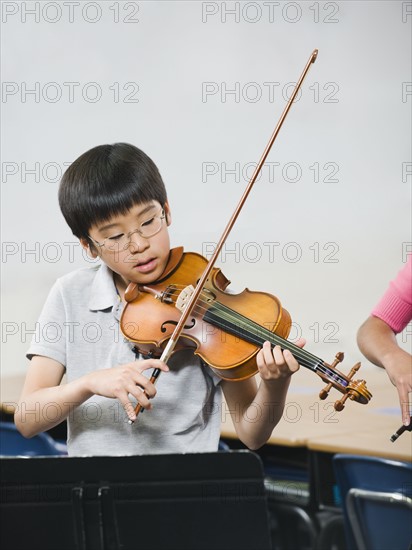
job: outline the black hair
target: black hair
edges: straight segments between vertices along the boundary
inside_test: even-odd
[[[132,145],[125,143],[116,143],[95,147],[84,153],[72,163],[63,175],[60,184],[58,196],[61,210],[75,237],[88,239],[88,232],[93,225],[109,220],[113,215],[126,214],[135,204],[142,204],[153,200],[158,201],[163,207],[167,200],[166,190],[159,171],[154,163],[143,151]]]

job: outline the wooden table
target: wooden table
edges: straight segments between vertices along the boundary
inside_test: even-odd
[[[362,455],[377,456],[389,459],[412,462],[412,434],[409,432],[405,432],[393,443],[389,441],[389,437],[392,427],[385,419],[378,430],[370,430],[358,431],[354,433],[345,433],[333,436],[313,438],[309,440],[307,445],[309,450],[333,453],[342,453]]]

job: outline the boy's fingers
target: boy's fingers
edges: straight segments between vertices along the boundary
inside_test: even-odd
[[[143,361],[139,362],[138,368],[139,372],[142,372],[149,369],[157,368],[165,372],[169,371],[169,367],[164,362],[159,360],[160,359],[148,359]]]
[[[288,367],[291,372],[295,372],[300,369],[299,368],[299,364],[298,362],[293,355],[289,350],[285,350],[284,352],[284,356],[286,363]]]
[[[271,346],[269,342],[264,342],[263,346],[262,346],[261,350],[263,361],[265,365],[270,364],[273,360]]]
[[[306,342],[307,341],[303,338],[299,338],[297,342],[295,342],[295,345],[301,348],[303,348],[305,346]]]
[[[135,382],[134,386],[130,386],[127,390],[135,396],[136,388],[138,388],[144,392],[151,398],[155,396],[157,392],[154,384],[145,376],[139,373],[136,377],[134,381]]]
[[[123,404],[122,404],[125,411],[129,419],[133,421],[136,419],[136,416],[133,404],[129,401],[128,401]]]
[[[275,361],[276,365],[280,366],[280,365],[284,364],[284,358],[283,353],[281,347],[277,345],[277,346],[274,347],[272,352],[273,356],[273,358]]]
[[[140,388],[136,386],[132,391],[130,391],[126,399],[122,399],[121,402],[124,409],[128,416],[131,420],[135,420],[136,416],[135,411],[136,406],[139,404],[145,409],[151,409],[152,405],[148,397],[144,391]],[[135,397],[137,404],[133,404],[129,399],[129,395]]]

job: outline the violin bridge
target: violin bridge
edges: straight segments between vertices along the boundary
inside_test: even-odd
[[[182,312],[185,308],[191,297],[195,289],[192,285],[189,285],[181,291],[178,296],[176,302],[176,307]]]

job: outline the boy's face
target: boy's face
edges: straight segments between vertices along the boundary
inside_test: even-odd
[[[131,281],[140,284],[148,284],[157,280],[163,272],[169,259],[170,245],[168,226],[171,222],[170,210],[167,202],[162,212],[162,206],[156,201],[135,205],[124,215],[117,215],[104,222],[92,226],[89,231],[89,235],[95,243],[91,248],[85,239],[80,240],[82,244],[94,258],[98,256],[119,276],[126,287]],[[157,231],[154,235],[147,237],[142,235],[150,235],[153,231]],[[129,244],[124,245],[122,240],[126,240]],[[141,230],[142,234],[135,230]]]

